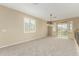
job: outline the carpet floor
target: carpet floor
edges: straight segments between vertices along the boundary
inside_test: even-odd
[[[34,40],[29,42],[21,43],[23,44],[18,44],[16,45],[3,48],[0,49],[0,56],[77,56],[78,55],[77,50],[75,45],[74,40],[70,39],[63,39],[59,38],[61,39],[52,37],[46,37],[46,38]]]

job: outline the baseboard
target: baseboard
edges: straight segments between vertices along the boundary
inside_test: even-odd
[[[0,48],[4,48],[13,46],[24,43],[29,42],[36,40],[38,40],[46,37],[45,35],[44,37],[32,38],[28,39],[30,40],[25,40],[14,43],[7,45],[0,47]]]
[[[79,47],[76,40],[75,41],[75,37],[74,40],[76,47],[78,54],[79,56]]]

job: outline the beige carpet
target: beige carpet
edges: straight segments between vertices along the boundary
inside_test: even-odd
[[[46,38],[42,39],[40,39],[28,42],[27,44],[27,42],[25,43],[20,44],[13,46],[7,47],[0,49],[0,55],[5,56],[73,56],[77,55],[77,52],[75,44],[73,40],[69,39],[61,39],[49,37]]]

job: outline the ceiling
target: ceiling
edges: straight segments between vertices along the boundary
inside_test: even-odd
[[[45,20],[49,20],[50,18],[50,14],[51,12],[53,16],[52,20],[57,20],[70,18],[75,17],[79,17],[79,4],[77,3],[4,3],[0,4],[1,5],[7,6],[7,7],[18,10],[19,11],[23,12],[30,15],[34,15],[33,16],[41,18]],[[54,18],[55,17],[57,18]]]

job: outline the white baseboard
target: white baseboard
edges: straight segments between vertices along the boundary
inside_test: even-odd
[[[74,40],[76,47],[78,55],[79,55],[79,47],[75,38],[74,39]]]
[[[26,40],[20,41],[10,44],[2,46],[0,48],[3,48],[12,46],[24,43],[32,41],[37,39],[41,39],[46,37],[45,35],[44,37],[32,38],[29,39],[28,37],[29,40]]]

